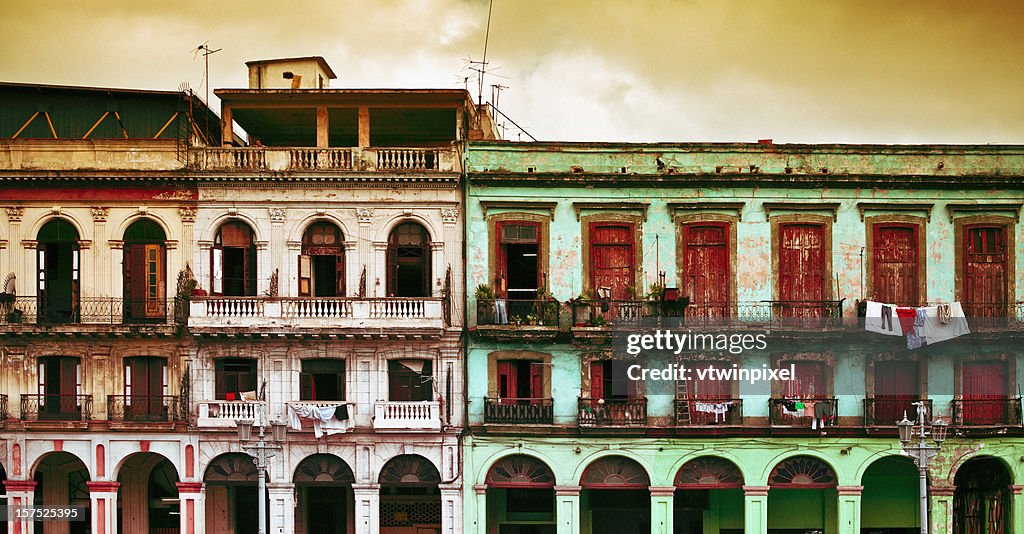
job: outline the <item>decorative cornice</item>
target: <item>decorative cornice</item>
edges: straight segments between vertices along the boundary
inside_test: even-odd
[[[767,496],[770,489],[770,486],[743,486],[742,488],[745,496]]]
[[[923,212],[927,214],[927,221],[930,222],[932,209],[935,205],[932,203],[908,203],[886,202],[858,202],[857,205],[860,215],[861,221],[864,221],[866,212],[870,210],[872,211],[895,212]]]
[[[2,482],[6,492],[34,492],[35,489],[38,483],[34,480],[5,480]]]
[[[864,487],[862,486],[837,486],[836,489],[839,496],[859,496],[862,494]]]
[[[735,212],[737,219],[741,219],[745,202],[709,201],[704,201],[700,202],[670,202],[667,204],[671,215],[674,221],[677,211],[709,211],[718,210]]]
[[[581,486],[559,486],[555,485],[554,488],[556,496],[579,496],[581,491]]]
[[[167,240],[163,243],[165,243],[165,248],[168,250],[173,250],[177,249],[179,242],[176,240]]]
[[[92,245],[92,241],[90,240],[78,240],[77,243],[80,250],[85,250],[90,249]]]
[[[546,202],[527,200],[520,201],[512,200],[485,201],[481,199],[480,204],[483,215],[486,219],[488,209],[544,210],[549,211],[549,218],[554,218],[554,213],[557,206],[557,202]]]
[[[24,208],[19,206],[15,206],[11,207],[7,207],[6,211],[9,223],[14,223],[21,222],[24,214]]]
[[[113,250],[122,250],[124,247],[124,240],[108,240],[108,246]]]
[[[581,220],[581,210],[594,210],[605,211],[609,210],[624,211],[642,211],[643,215],[643,220],[646,221],[648,209],[650,204],[646,202],[625,202],[614,201],[610,202],[573,202],[576,214],[577,221]]]
[[[950,218],[951,223],[955,216],[959,213],[996,212],[1012,213],[1016,222],[1020,222],[1020,214],[1022,203],[998,203],[982,204],[960,203],[949,203],[946,205]]]
[[[840,203],[836,202],[795,202],[764,202],[762,206],[765,212],[767,218],[771,218],[771,211],[831,211],[834,223],[837,220]]]
[[[36,240],[22,240],[22,247],[26,249],[34,249],[37,247],[38,243]]]

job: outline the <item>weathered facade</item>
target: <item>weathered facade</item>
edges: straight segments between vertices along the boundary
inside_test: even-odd
[[[466,232],[470,321],[467,352],[468,437],[465,446],[466,522],[468,532],[917,532],[916,466],[901,454],[894,423],[918,399],[953,426],[930,480],[931,522],[934,532],[1012,532],[1024,523],[1019,454],[1022,433],[1017,382],[1021,336],[1020,239],[1024,150],[1007,146],[860,146],[856,145],[477,143],[467,148]],[[638,330],[660,323],[686,329],[766,334],[767,348],[736,353],[720,350],[687,351],[671,361],[692,367],[795,368],[796,378],[771,382],[689,380],[662,387],[616,384],[612,362],[612,324]],[[961,301],[975,332],[960,339],[911,351],[903,339],[863,332],[856,302],[871,298],[904,306]],[[826,426],[811,425],[815,414],[793,411],[786,402],[828,407]]]

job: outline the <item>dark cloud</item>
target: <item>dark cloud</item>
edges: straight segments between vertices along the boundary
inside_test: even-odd
[[[1024,53],[1024,2],[996,1],[969,4],[945,0],[829,2],[788,1],[589,0],[585,1],[495,0],[487,57],[498,76],[486,81],[511,86],[501,94],[500,108],[539,138],[575,140],[751,140],[762,137],[795,142],[1024,142],[1024,71],[1018,64]],[[245,84],[244,60],[297,55],[324,55],[340,75],[335,87],[462,87],[466,58],[481,59],[488,0],[407,0],[290,2],[253,0],[244,3],[6,0],[0,27],[0,73],[8,81],[171,89],[184,81],[201,88],[202,64],[191,52],[204,40],[223,50],[210,59],[213,87],[238,87]]]

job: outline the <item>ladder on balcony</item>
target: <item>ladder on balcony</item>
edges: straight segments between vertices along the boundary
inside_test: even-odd
[[[676,380],[676,386],[675,399],[677,400],[676,405],[676,411],[677,425],[689,425],[691,421],[688,398],[687,381],[685,380]]]

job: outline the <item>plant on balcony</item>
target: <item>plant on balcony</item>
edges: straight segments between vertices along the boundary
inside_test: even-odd
[[[0,292],[0,305],[5,306],[13,305],[15,298],[15,291],[14,284],[17,276],[12,272],[5,277],[2,289]]]
[[[665,293],[665,289],[663,285],[656,283],[650,286],[649,292],[648,292],[645,299],[652,301],[661,301]]]
[[[495,298],[495,294],[493,288],[486,284],[479,284],[476,289],[475,295],[478,300],[491,300]]]
[[[532,325],[537,325],[538,321],[538,316],[535,314],[531,313],[526,315],[526,320],[527,324]]]
[[[600,314],[596,314],[591,317],[587,324],[588,326],[595,327],[603,327],[609,325],[608,320],[604,316]]]
[[[510,319],[510,323],[517,327],[522,326],[523,322],[523,318],[521,316],[517,315],[513,315]]]

